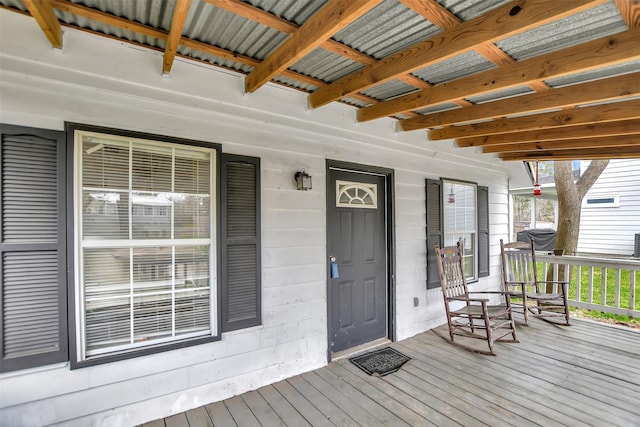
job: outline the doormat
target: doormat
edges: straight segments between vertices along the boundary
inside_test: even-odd
[[[369,375],[376,374],[383,376],[398,371],[411,358],[389,347],[387,347],[382,349],[366,353],[349,359],[352,363]]]

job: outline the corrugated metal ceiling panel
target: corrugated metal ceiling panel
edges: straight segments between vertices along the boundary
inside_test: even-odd
[[[602,5],[571,16],[514,36],[495,44],[515,59],[520,60],[540,55],[623,31],[628,29],[613,0]]]
[[[467,98],[467,100],[475,104],[479,104],[513,97],[527,94],[535,92],[527,86],[517,86],[519,87],[509,88],[504,90],[496,91],[490,93]]]
[[[316,48],[309,54],[291,66],[290,69],[303,74],[308,75],[326,82],[332,82],[363,67],[363,65],[354,61],[320,48]]]
[[[450,11],[463,21],[467,21],[490,11],[509,2],[511,0],[494,0],[490,1],[482,0],[439,0],[439,3]]]
[[[380,100],[384,100],[389,99],[394,97],[412,92],[417,90],[416,88],[398,80],[394,79],[387,82],[370,88],[371,89],[361,92],[366,95]]]
[[[591,81],[614,76],[640,71],[640,60],[633,61],[607,67],[603,69],[598,69],[557,78],[547,80],[546,83],[554,88]],[[640,50],[640,40],[638,46]]]
[[[438,84],[497,67],[475,51],[471,51],[457,56],[450,59],[416,71],[412,74],[432,84]]]
[[[383,58],[403,49],[440,32],[440,29],[424,19],[408,8],[394,0],[386,0],[335,35],[334,39],[378,59]]]
[[[322,7],[327,3],[327,0],[307,0],[303,1],[297,0],[244,0],[245,2],[264,10],[293,23],[301,25],[305,22]]]

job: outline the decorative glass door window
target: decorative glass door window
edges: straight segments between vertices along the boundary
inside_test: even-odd
[[[444,246],[455,246],[458,241],[462,242],[463,256],[465,263],[465,272],[468,279],[477,279],[477,188],[475,184],[451,181],[443,181],[442,193],[443,207],[444,241]]]
[[[349,207],[375,209],[377,208],[377,185],[357,182],[339,181],[336,181],[336,207]]]
[[[215,150],[76,130],[76,164],[79,171],[76,190],[77,234],[77,262],[79,345],[78,349],[82,360],[95,356],[215,334],[217,330],[214,299],[215,291],[214,178]]]

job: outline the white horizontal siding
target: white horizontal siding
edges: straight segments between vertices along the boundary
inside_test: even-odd
[[[66,364],[2,375],[2,398],[0,402],[0,424],[13,426],[64,423],[71,425],[130,425],[160,418],[249,390],[324,365],[327,357],[326,244],[326,159],[363,163],[395,170],[395,287],[395,335],[401,340],[444,322],[440,290],[426,291],[425,178],[446,177],[473,181],[490,188],[491,277],[473,285],[481,288],[499,285],[499,238],[508,236],[507,173],[500,161],[471,149],[455,149],[451,141],[426,142],[424,132],[396,133],[392,119],[356,124],[354,109],[337,103],[307,112],[305,94],[269,84],[253,94],[243,95],[243,77],[177,60],[169,78],[161,77],[162,55],[65,28],[63,52],[53,50],[32,19],[0,9],[0,122],[62,130],[66,121],[173,136],[221,144],[223,152],[256,156],[261,158],[263,325],[226,334],[217,342],[71,371]],[[313,176],[313,190],[304,192],[294,190],[293,173],[304,168]]]
[[[588,206],[584,204],[581,212],[581,218],[578,251],[580,252],[630,256],[634,254],[635,233],[640,234],[640,159],[621,159],[619,160],[611,160],[599,178],[586,195],[585,200],[590,197],[604,197],[619,196],[620,200],[619,206]]]

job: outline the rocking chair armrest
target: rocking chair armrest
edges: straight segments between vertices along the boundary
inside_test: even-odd
[[[503,295],[509,293],[505,291],[470,291],[469,294],[499,294]]]
[[[489,301],[489,299],[479,298],[471,298],[465,297],[459,296],[461,297],[450,297],[447,299],[451,300],[469,302],[485,302],[485,303]]]
[[[560,284],[568,284],[568,281],[540,281],[539,279],[538,283],[540,284],[544,283],[545,284],[553,283]]]
[[[507,285],[524,285],[528,283],[529,282],[521,281],[505,281],[504,284]]]

